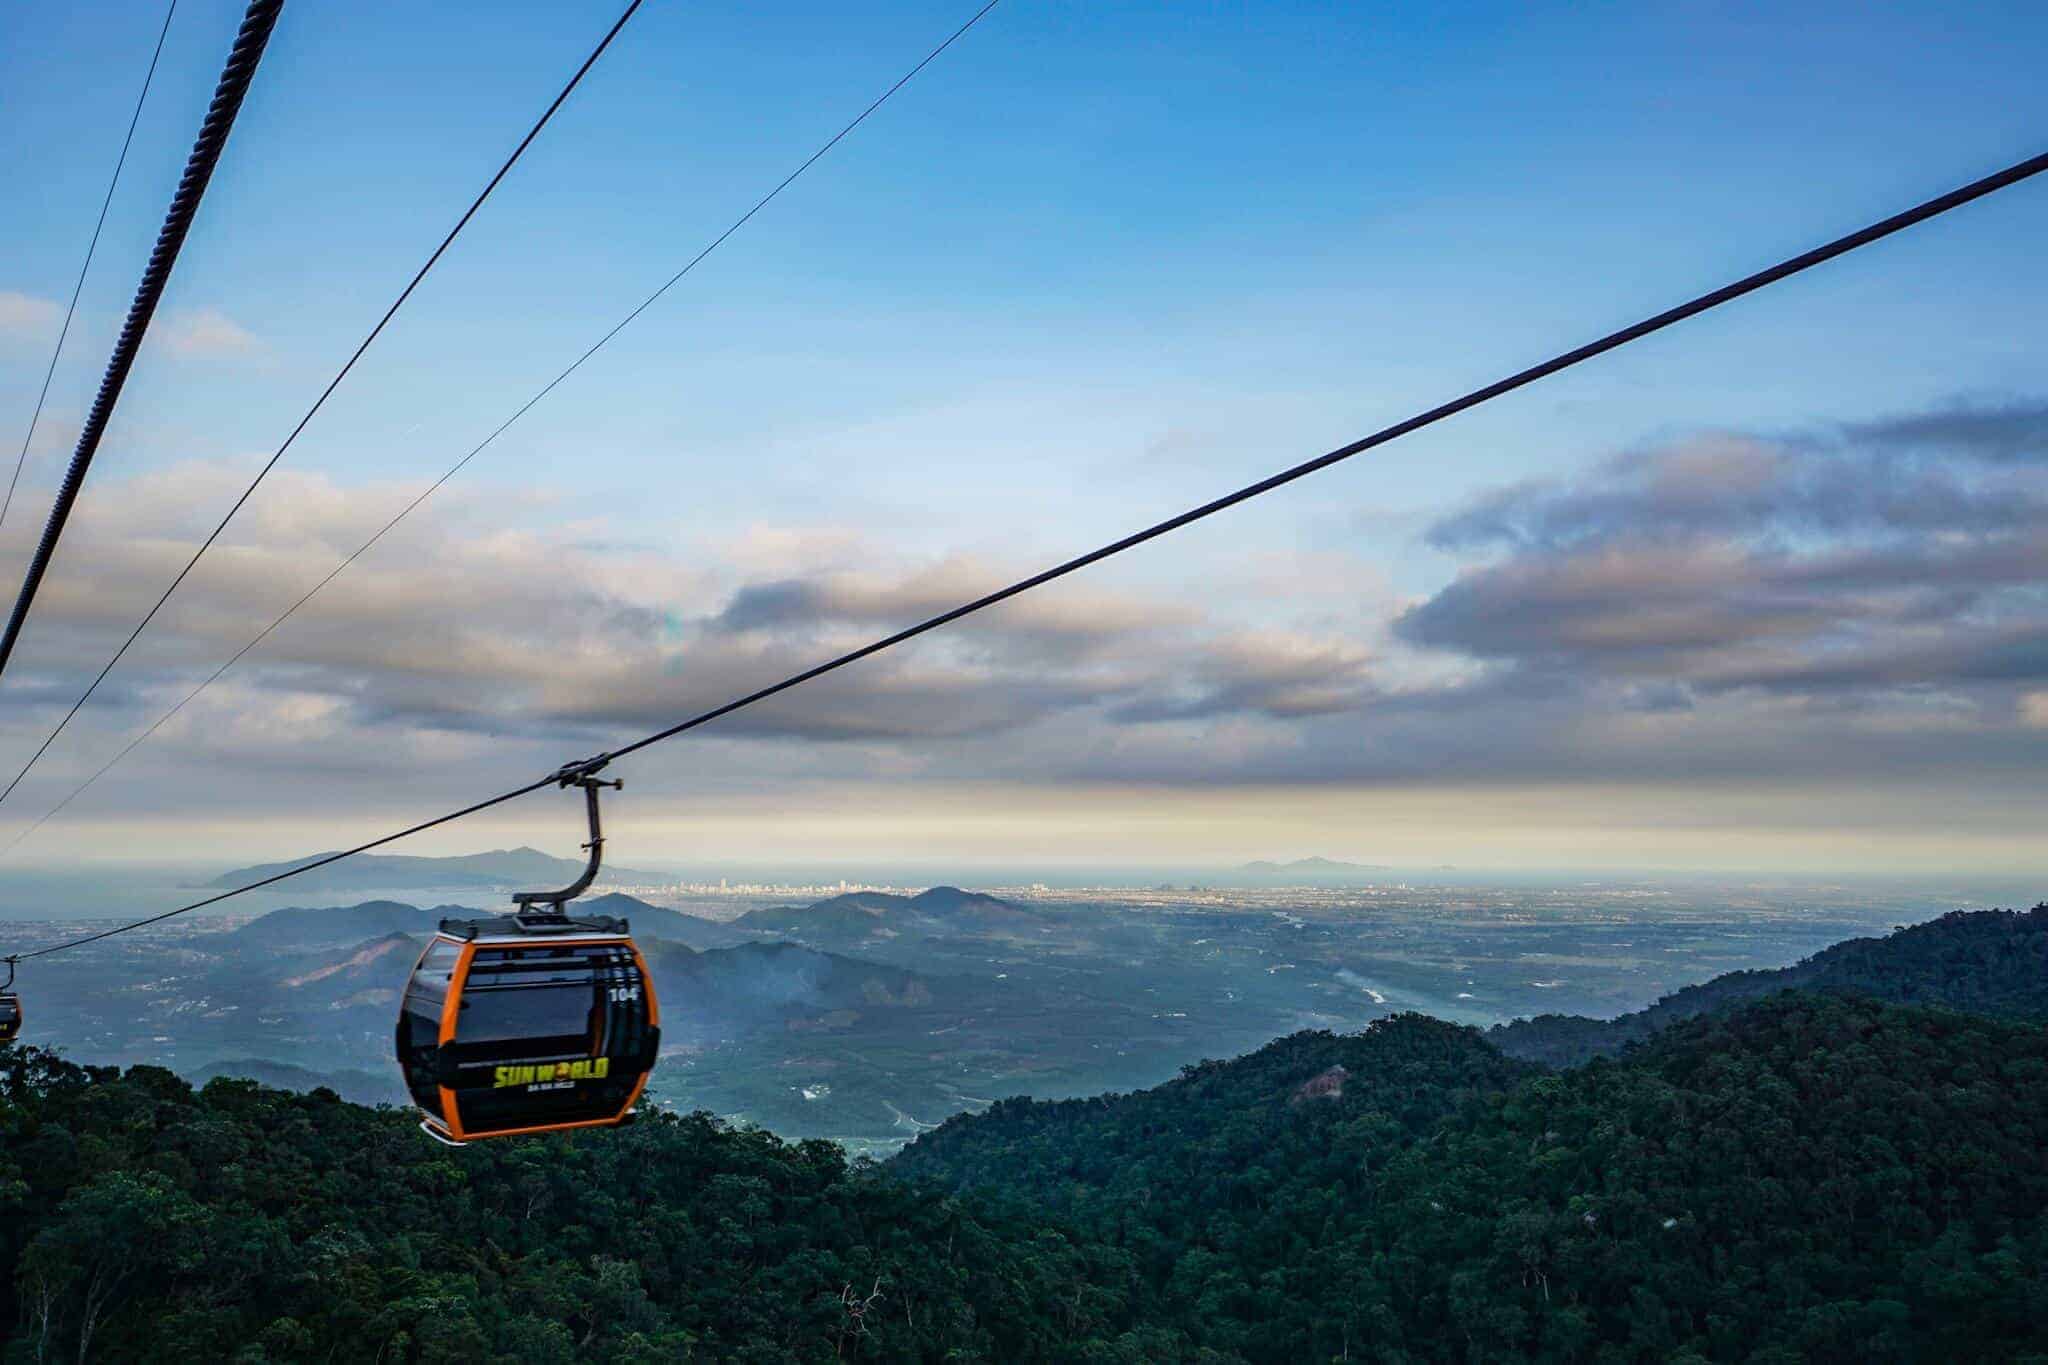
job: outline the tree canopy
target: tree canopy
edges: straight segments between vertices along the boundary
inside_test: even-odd
[[[443,1148],[419,1135],[409,1114],[218,1078],[197,1089],[162,1068],[82,1068],[39,1048],[0,1048],[0,1289],[7,1359],[518,1361],[1080,1360],[1097,1362],[2030,1360],[2048,1365],[2048,1033],[2035,1021],[2045,912],[1949,920],[1819,956],[1804,989],[1668,1017],[1620,1054],[1557,1072],[1503,1054],[1482,1032],[1405,1014],[1353,1035],[1298,1033],[1236,1060],[1201,1062],[1154,1090],[1075,1101],[1008,1100],[940,1126],[883,1166],[697,1115],[654,1114],[623,1130]],[[1852,993],[1859,985],[1936,1006],[1890,1004]]]

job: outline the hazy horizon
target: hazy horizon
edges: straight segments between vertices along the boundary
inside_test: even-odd
[[[1638,889],[1682,900],[1739,902],[1746,894],[1804,897],[1824,906],[1860,905],[1878,915],[1907,910],[1926,917],[1957,909],[2025,908],[2048,900],[2048,877],[1953,874],[1832,876],[1655,868],[1500,869],[1382,865],[1385,869],[1332,880],[1250,879],[1241,863],[1023,864],[869,860],[860,862],[704,863],[641,857],[632,868],[711,894],[722,879],[736,896],[746,889],[827,894],[840,885],[915,891],[942,884],[982,890],[1141,891],[1313,890],[1366,892],[1378,888],[1453,895],[1459,891],[1549,891]],[[0,922],[81,920],[142,915],[171,908],[215,889],[209,883],[242,864],[205,860],[137,860],[0,867]],[[452,886],[421,887],[373,879],[346,888],[302,887],[289,881],[220,903],[196,914],[242,918],[290,906],[344,907],[370,900],[398,900],[428,908],[444,904],[493,909],[501,898],[492,889]],[[608,875],[598,888],[625,884]],[[572,858],[574,849],[550,855]],[[1366,864],[1364,858],[1333,861]]]

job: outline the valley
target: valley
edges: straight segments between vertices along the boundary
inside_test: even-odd
[[[1940,905],[1811,891],[1698,894],[1634,884],[1509,887],[1370,886],[930,889],[918,892],[859,891],[784,904],[755,889],[729,896],[645,888],[661,904],[614,892],[579,903],[592,912],[628,917],[647,952],[664,1012],[664,1052],[648,1100],[678,1113],[702,1109],[793,1138],[830,1138],[856,1153],[885,1154],[955,1114],[980,1112],[1010,1095],[1054,1099],[1144,1089],[1203,1059],[1237,1056],[1301,1028],[1348,1032],[1404,1010],[1482,1026],[1543,1014],[1611,1018],[1728,971],[1783,967],[1835,942],[1929,917]],[[434,924],[494,902],[469,896],[470,906],[386,900],[284,907],[253,918],[195,916],[50,959],[32,972],[29,1036],[96,1063],[164,1064],[195,1080],[234,1073],[301,1087],[325,1085],[361,1103],[401,1103],[389,1040],[399,990]],[[23,940],[79,930],[75,922],[20,925]]]

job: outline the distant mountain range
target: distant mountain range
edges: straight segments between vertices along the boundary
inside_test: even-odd
[[[1140,1056],[1178,1036],[1187,1025],[1146,999],[1093,995],[1086,974],[1038,970],[1036,952],[1072,950],[1072,919],[950,886],[912,895],[857,892],[806,906],[776,907],[720,924],[616,894],[576,902],[573,910],[627,918],[652,972],[661,1011],[665,1054],[657,1091],[671,1099],[806,1132],[851,1132],[864,1142],[917,1131],[923,1119],[987,1100],[983,1084],[992,1070],[1071,1090],[1074,1075],[1125,1073],[1121,1047]],[[182,1025],[180,1040],[234,1061],[239,1073],[332,1087],[358,1099],[378,1096],[345,1070],[378,1071],[390,1046],[390,1021],[410,969],[439,921],[478,913],[460,906],[418,907],[384,899],[346,907],[281,909],[204,941],[179,996],[205,1012],[200,1023]],[[122,1017],[91,1025],[128,1037],[141,1030],[123,996],[115,1003]],[[264,1027],[261,1046],[235,1042],[251,1019]],[[302,1074],[253,1070],[259,1060],[301,1068]]]
[[[754,933],[780,933],[804,942],[848,949],[906,937],[933,937],[962,934],[985,938],[1035,938],[1050,932],[1058,922],[1053,916],[1002,899],[942,885],[910,897],[876,892],[848,893],[805,907],[774,907],[751,912],[732,922],[733,928]]]
[[[861,1012],[895,1008],[923,1008],[959,989],[903,968],[867,963],[791,943],[767,941],[619,894],[577,903],[578,908],[628,918],[653,975],[669,1042],[706,1047],[765,1029],[842,1028]],[[222,937],[228,952],[212,979],[208,1001],[250,1011],[326,1020],[336,1030],[368,1028],[380,1035],[425,941],[444,918],[476,913],[454,905],[426,909],[379,900],[345,908],[295,908],[272,912]],[[236,1074],[283,1077],[283,1072],[260,1073],[253,1058]],[[319,1073],[301,1068],[299,1084],[318,1083]]]
[[[300,949],[360,942],[369,937],[394,933],[418,936],[434,933],[442,920],[494,915],[510,910],[510,906],[477,907],[447,904],[425,909],[401,902],[378,900],[345,907],[292,907],[271,912],[235,930],[230,938],[242,950]],[[626,919],[637,936],[672,940],[700,950],[737,944],[757,937],[728,926],[648,903],[622,893],[611,893],[571,903],[574,912]]]
[[[294,884],[308,890],[361,890],[385,888],[470,888],[541,889],[573,883],[585,867],[583,860],[556,858],[528,846],[446,858],[363,854],[294,877]],[[226,888],[268,878],[331,855],[322,853],[286,862],[242,867],[223,874],[207,885]],[[644,883],[662,880],[655,874],[608,866],[602,875],[608,880]]]
[[[802,967],[821,988],[825,978],[814,973],[836,962],[829,947],[915,935],[957,934],[985,938],[1048,930],[1054,920],[995,897],[940,886],[911,897],[869,892],[847,894],[808,906],[763,909],[722,924],[614,893],[571,903],[573,911],[627,919],[658,975],[672,969],[700,985],[707,965],[769,960],[717,956],[745,949],[776,953],[785,975]],[[371,945],[397,939],[413,942],[433,933],[444,918],[460,919],[496,912],[454,905],[424,908],[382,899],[345,907],[293,907],[268,913],[225,935],[225,945],[243,958],[256,953],[277,962],[298,964],[298,955],[312,953],[333,964],[347,964]],[[869,1004],[900,997],[911,977],[900,968],[876,965],[880,995],[869,992]],[[294,968],[305,983],[320,978]],[[870,964],[849,962],[846,966],[867,970]],[[800,938],[802,944],[774,940]]]

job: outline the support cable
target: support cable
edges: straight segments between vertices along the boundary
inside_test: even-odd
[[[5,669],[128,376],[277,19],[284,0],[251,0],[144,273],[56,498],[0,642],[0,674]]]
[[[36,430],[47,399],[56,367],[66,341],[92,261],[139,122],[177,5],[177,0],[170,0],[130,121],[74,286],[4,499],[0,499],[0,526],[4,526]]]
[[[494,442],[578,370],[865,121],[1001,2],[989,0],[972,16],[757,201],[752,206],[502,422],[234,654],[44,814],[18,832],[0,852],[3,859],[155,733],[343,573]]]
[[[467,208],[264,465],[102,669],[0,794],[3,803],[86,703],[280,461],[330,397],[587,74],[644,0],[630,0],[625,10]],[[0,652],[0,671],[4,667],[32,591],[26,589]],[[283,0],[257,0],[251,5],[268,4],[273,14]],[[31,572],[39,580],[43,555]],[[77,489],[68,479],[67,486],[74,497]]]
[[[689,731],[1200,520],[1672,326],[2048,170],[2048,152],[2026,160],[1556,356],[1125,537],[777,682],[514,790],[358,846],[146,919],[17,956],[24,960],[66,950],[205,907],[554,785],[569,770],[596,772],[613,761]]]

